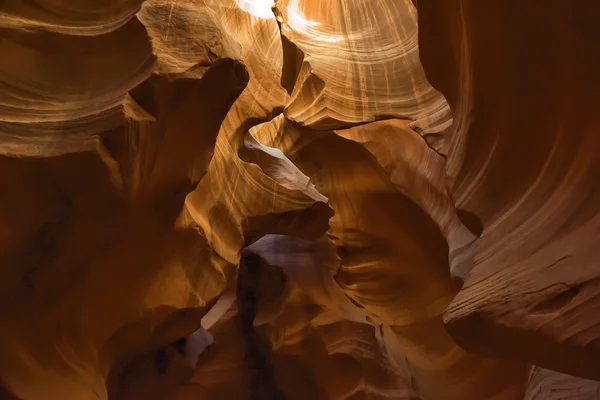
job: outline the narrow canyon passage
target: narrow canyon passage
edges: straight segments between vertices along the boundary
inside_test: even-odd
[[[4,0],[0,6],[0,399],[43,400],[600,400],[600,74],[600,4],[596,1],[366,0]]]

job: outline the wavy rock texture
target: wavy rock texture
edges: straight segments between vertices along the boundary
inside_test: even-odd
[[[187,198],[187,208],[192,216],[203,229],[212,247],[229,262],[237,264],[237,255],[240,250],[266,233],[293,233],[303,236],[320,235],[326,228],[329,211],[326,198],[305,184],[309,180],[281,154],[272,154],[258,146],[248,148],[244,142],[244,133],[253,125],[269,119],[283,109],[288,97],[287,93],[281,85],[282,51],[277,25],[274,17],[260,18],[246,12],[234,3],[223,2],[219,10],[223,23],[241,45],[241,54],[250,76],[250,83],[234,104],[223,123],[216,143],[214,159],[197,190]],[[273,177],[264,172],[255,164],[244,162],[237,154],[244,151],[258,153],[271,165],[270,169],[281,172]]]
[[[368,399],[407,400],[539,400],[598,398],[599,375],[597,276],[599,138],[595,100],[600,97],[599,7],[591,0],[582,0],[568,7],[559,2],[356,0],[119,0],[7,0],[0,4],[0,318],[0,397],[30,400]]]
[[[185,196],[193,182],[190,166],[205,168],[208,161],[205,153],[189,154],[185,146],[208,146],[229,106],[227,97],[240,92],[244,84],[243,66],[228,60],[216,64],[205,76],[229,83],[230,89],[221,93],[225,97],[206,108],[206,92],[214,90],[210,79],[198,81],[180,101],[177,110],[159,108],[155,125],[139,107],[128,112],[129,125],[112,137],[90,139],[96,145],[93,150],[56,156],[32,158],[2,158],[3,184],[15,188],[4,195],[2,245],[4,298],[3,316],[10,322],[2,326],[2,378],[17,395],[25,398],[47,398],[47,390],[57,398],[93,398],[105,394],[103,377],[114,362],[154,343],[167,342],[198,328],[205,302],[218,294],[218,280],[209,285],[210,274],[195,274],[193,265],[202,260],[210,266],[212,257],[204,239],[178,218]],[[213,129],[208,122],[203,135],[191,135],[198,121],[209,122],[211,117],[217,119]],[[216,258],[208,270],[223,275],[225,265]],[[202,106],[204,111],[187,118],[190,107]],[[31,204],[26,208],[18,205],[23,199]],[[156,141],[140,139],[146,135],[153,136]],[[182,155],[173,160],[172,152]],[[163,331],[155,328],[171,325]],[[198,291],[202,298],[192,295]]]
[[[296,68],[297,81],[285,113],[290,120],[318,129],[335,129],[391,116],[407,118],[415,121],[414,127],[429,135],[439,133],[451,123],[448,105],[443,97],[426,80],[418,55],[416,10],[410,1],[397,1],[379,0],[375,2],[361,0],[338,1],[279,0],[276,7],[284,39],[299,49],[304,56],[302,64],[288,66]],[[432,136],[441,149],[442,141]]]
[[[600,83],[595,72],[600,66],[599,46],[600,30],[596,23],[600,10],[596,2],[584,1],[566,9],[554,1],[542,5],[531,0],[512,5],[493,2],[485,6],[475,1],[451,1],[447,2],[418,2],[421,27],[422,56],[430,79],[449,99],[455,119],[448,169],[453,196],[458,206],[474,217],[470,223],[483,229],[473,268],[466,276],[465,285],[450,307],[445,318],[449,332],[464,347],[488,354],[508,354],[554,370],[600,380],[600,325],[597,317],[599,285],[597,264],[600,214],[598,184],[600,138],[596,133],[600,124],[593,102],[600,93]],[[532,18],[545,20],[545,24],[530,23]]]
[[[1,381],[19,398],[69,399],[106,398],[106,378],[111,398],[136,393],[135,376],[127,373],[136,354],[153,351],[197,330],[208,305],[220,295],[233,271],[231,264],[208,245],[207,236],[184,208],[184,201],[208,168],[220,127],[237,97],[242,94],[249,78],[245,66],[231,57],[242,59],[240,47],[225,30],[216,11],[192,2],[174,7],[172,3],[146,2],[136,17],[108,32],[84,37],[78,29],[64,33],[6,28],[4,44],[15,56],[2,59],[5,84],[2,119],[2,186],[12,188],[3,194],[1,248],[3,271],[2,297],[5,305],[1,313],[8,322],[2,328]],[[317,215],[310,229],[322,235],[329,213],[323,203],[322,223]],[[304,216],[310,217],[314,200],[306,198]],[[250,225],[257,238],[270,227]],[[289,211],[283,206],[272,212],[271,220],[277,220],[277,212]],[[6,18],[20,19],[3,9]]]
[[[9,28],[19,28],[40,29],[62,33],[91,36],[110,32],[125,24],[139,9],[144,0],[91,0],[74,2],[67,0],[36,0],[25,2],[17,0],[8,0],[3,2],[1,6],[0,25]]]
[[[600,398],[600,382],[587,380],[536,367],[531,370],[526,400],[552,400],[556,399],[575,400],[592,400]]]
[[[410,375],[390,358],[385,346],[377,339],[375,328],[365,323],[345,321],[313,301],[313,297],[302,291],[292,279],[288,280],[283,271],[289,267],[287,260],[299,266],[309,266],[315,259],[314,254],[304,241],[287,236],[269,236],[260,246],[260,252],[272,257],[271,246],[274,241],[288,249],[293,245],[297,250],[290,258],[283,253],[277,258],[281,265],[268,263],[251,250],[245,250],[241,263],[237,291],[237,303],[214,328],[216,343],[204,353],[192,382],[205,388],[207,398],[286,398],[290,399],[367,398],[380,398],[417,399],[416,395],[410,386]]]
[[[525,370],[516,365],[475,357],[464,353],[443,330],[441,316],[458,289],[449,276],[448,247],[441,231],[427,214],[409,197],[402,192],[409,193],[413,199],[426,198],[419,190],[425,189],[435,193],[435,184],[410,185],[422,164],[414,164],[416,171],[408,168],[412,157],[423,157],[428,151],[431,164],[443,163],[443,159],[426,146],[425,141],[407,127],[408,122],[390,121],[378,123],[379,130],[365,124],[345,132],[314,131],[296,126],[279,117],[254,131],[254,135],[263,142],[279,147],[303,172],[312,177],[317,189],[328,197],[335,214],[330,221],[328,235],[337,247],[341,258],[335,279],[344,292],[383,323],[391,327],[402,353],[408,359],[420,396],[425,399],[444,398],[450,399],[481,398],[519,398],[525,378]],[[387,132],[406,142],[401,156],[394,160],[409,178],[397,177],[393,183],[373,154],[356,142],[344,138],[369,138],[377,143]],[[438,194],[438,203],[428,207],[442,216],[442,208],[448,201],[443,192]],[[505,381],[497,382],[496,374],[506,375]],[[427,200],[436,201],[434,195]],[[376,131],[377,137],[369,136]]]

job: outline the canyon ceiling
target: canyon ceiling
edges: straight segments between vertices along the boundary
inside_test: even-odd
[[[277,399],[398,400],[600,400],[600,3],[596,0],[224,0],[2,0],[0,4],[0,366],[0,399],[45,400],[273,400]]]

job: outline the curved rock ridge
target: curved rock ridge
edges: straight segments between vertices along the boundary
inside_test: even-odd
[[[221,58],[227,57],[241,60],[240,44],[234,40],[229,32],[223,25],[217,13],[209,7],[210,2],[188,1],[148,0],[143,5],[137,17],[147,29],[152,41],[153,52],[157,55],[157,65],[155,73],[167,76],[171,79],[182,78],[199,78],[212,63]]]
[[[374,156],[378,164],[382,167],[397,190],[422,208],[437,225],[445,237],[449,247],[449,259],[451,271],[457,274],[470,268],[477,237],[465,227],[459,218],[454,204],[447,191],[445,176],[446,159],[427,146],[426,142],[411,128],[412,122],[405,120],[392,119],[363,125],[357,128],[334,131],[337,135],[361,144],[366,150]]]
[[[293,121],[317,129],[337,129],[392,116],[414,120],[414,127],[426,134],[440,133],[451,124],[450,110],[443,96],[428,83],[419,60],[417,33],[416,11],[410,1],[395,1],[379,0],[374,2],[361,0],[335,1],[279,0],[276,5],[276,11],[281,24],[282,36],[304,53],[304,60],[297,72],[298,76],[291,100],[285,109],[286,117]],[[438,149],[443,150],[441,139],[435,135],[430,137]]]
[[[17,89],[4,93],[6,106],[0,134],[1,183],[12,190],[2,195],[0,249],[3,267],[2,316],[8,321],[0,330],[2,340],[0,370],[1,382],[20,399],[95,399],[139,394],[135,370],[156,374],[156,355],[173,353],[162,348],[199,329],[202,316],[222,294],[236,269],[206,241],[211,238],[184,207],[185,198],[207,171],[219,130],[229,115],[238,115],[232,105],[243,92],[246,100],[263,89],[260,83],[245,91],[250,77],[245,66],[231,57],[242,59],[241,47],[226,31],[222,24],[234,24],[242,20],[216,11],[190,2],[168,8],[171,21],[155,17],[165,15],[165,2],[146,2],[138,16],[114,31],[94,36],[76,36],[42,31],[5,30],[8,46],[24,43],[13,59],[3,59],[8,87]],[[320,215],[308,229],[321,237],[330,214],[322,196],[315,194],[317,200],[293,193],[291,206],[286,196],[278,209],[265,207],[266,221],[244,218],[255,240],[270,230],[297,233],[294,224],[297,197],[304,211],[299,215],[310,219],[316,202]],[[51,61],[41,65],[51,77],[40,89],[37,64],[23,64],[34,69],[17,68],[20,55]],[[187,373],[177,367],[161,384],[166,393]],[[94,66],[95,57],[102,57],[104,45],[113,58],[122,45],[132,45],[127,53]],[[264,44],[281,51],[275,20]],[[253,166],[253,173],[269,183],[268,193],[285,190]],[[181,36],[202,32],[192,48],[182,46]],[[65,63],[74,59],[78,73],[70,75]],[[281,223],[277,213],[286,213],[293,227]],[[50,52],[41,43],[51,44],[59,51],[53,56]],[[271,105],[253,102],[262,111]],[[127,65],[145,67],[142,74]],[[175,40],[168,37],[169,30],[177,35]],[[207,25],[202,30],[193,23]],[[244,164],[233,152],[238,164]],[[89,50],[96,43],[96,53]]]
[[[525,400],[594,400],[600,398],[600,382],[587,380],[543,369],[535,366],[531,371],[527,392]]]
[[[539,3],[528,1],[512,4],[493,2],[484,7],[481,2],[466,0],[443,2],[419,2],[421,54],[429,79],[449,100],[455,119],[453,138],[449,153],[448,172],[451,191],[457,205],[471,216],[467,224],[482,231],[473,268],[466,277],[464,286],[448,310],[445,319],[448,330],[463,347],[487,354],[509,355],[543,367],[588,378],[600,379],[600,321],[598,317],[599,271],[597,267],[600,219],[600,201],[598,185],[600,139],[597,134],[600,124],[594,101],[600,94],[600,84],[596,72],[600,67],[600,29],[596,23],[600,10],[596,2],[582,1],[575,7],[564,8],[559,2]]]
[[[267,233],[295,234],[308,238],[318,238],[326,229],[330,213],[326,198],[305,183],[309,180],[283,154],[273,152],[258,143],[244,141],[245,132],[254,125],[268,120],[282,110],[289,96],[281,85],[282,51],[278,28],[274,18],[258,18],[245,12],[233,2],[223,3],[219,9],[220,20],[241,46],[241,55],[248,69],[250,77],[249,84],[236,101],[222,124],[216,144],[214,158],[198,187],[186,200],[186,208],[204,232],[212,248],[230,263],[237,264],[240,250]],[[268,166],[263,170],[251,160],[261,158]]]
[[[143,24],[134,18],[118,29],[101,35],[91,36],[81,36],[34,30],[1,28],[0,34],[3,39],[0,43],[0,52],[11,56],[0,59],[0,121],[23,123],[63,122],[86,117],[117,106],[126,92],[140,83],[151,74],[154,61],[148,35]]]
[[[220,124],[231,104],[229,99],[238,95],[246,84],[245,68],[233,59],[214,63],[203,79],[188,86],[175,103],[165,95],[154,120],[138,108],[129,113],[129,136],[96,138],[94,150],[50,157],[20,158],[2,157],[2,182],[14,189],[3,198],[2,217],[4,223],[1,252],[3,261],[2,314],[7,321],[0,333],[2,344],[1,380],[18,396],[25,399],[47,398],[49,392],[55,398],[106,398],[105,379],[114,365],[140,351],[167,343],[198,329],[207,302],[219,295],[219,285],[225,286],[228,264],[213,256],[199,232],[179,217],[186,194],[194,184],[194,168],[206,169],[210,157],[204,152],[185,150],[192,147],[210,152]],[[208,100],[207,94],[213,92],[215,81],[224,91]],[[205,265],[205,274],[194,273],[198,262]],[[205,128],[200,136],[195,129],[200,120]],[[15,205],[25,199],[29,202],[29,207]],[[191,113],[189,109],[197,107],[203,111]]]
[[[198,400],[202,399],[447,400],[589,400],[600,398],[600,377],[597,258],[600,227],[598,112],[594,108],[600,95],[600,5],[594,0],[540,2],[364,0],[4,0],[0,5],[0,319],[0,397],[28,400]]]
[[[203,354],[192,382],[204,388],[206,398],[276,398],[281,396],[290,399],[316,398],[321,399],[379,398],[418,399],[410,386],[410,375],[390,360],[373,327],[363,323],[345,321],[318,304],[292,280],[288,280],[287,263],[270,264],[253,252],[254,245],[244,250],[241,261],[236,303],[227,315],[211,329],[216,339],[216,343]],[[280,253],[278,259],[307,267],[317,259],[309,250],[300,260]],[[306,242],[287,236],[276,236],[277,243],[307,249]],[[275,237],[267,236],[262,241],[261,254],[269,256],[269,245]],[[253,353],[256,358],[247,356]]]
[[[287,235],[267,235],[244,249],[242,254],[254,254],[260,256],[263,263],[283,269],[287,278],[291,283],[296,285],[304,292],[317,304],[321,305],[341,318],[350,321],[373,324],[374,317],[355,305],[345,294],[335,280],[335,276],[340,266],[340,260],[335,245],[325,236],[319,239],[310,241]]]
[[[281,149],[314,183],[317,190],[327,196],[334,212],[327,235],[336,246],[340,259],[335,278],[337,285],[354,301],[389,327],[390,342],[408,361],[419,396],[423,399],[478,399],[483,398],[522,399],[526,376],[525,366],[506,361],[476,357],[461,350],[443,329],[442,315],[459,288],[450,278],[448,245],[440,228],[423,209],[438,217],[443,216],[449,219],[452,214],[451,202],[443,190],[434,198],[437,176],[431,175],[429,186],[423,178],[419,184],[412,184],[410,180],[436,170],[424,163],[411,163],[412,157],[423,157],[423,151],[431,153],[431,163],[442,163],[437,173],[443,173],[443,160],[427,146],[424,140],[407,127],[408,121],[387,121],[364,125],[344,131],[318,131],[300,127],[280,116],[272,121],[250,130],[251,134],[264,143]],[[406,152],[395,152],[394,164],[402,174],[397,171],[393,181],[379,162],[385,159],[385,152],[368,151],[386,146],[386,135],[396,135],[399,147],[403,141]],[[374,143],[366,147],[345,137],[354,138]],[[501,383],[496,380],[498,373],[506,377]],[[422,205],[414,201],[431,201]]]
[[[7,28],[45,30],[74,35],[100,35],[117,29],[125,23],[136,14],[144,0],[35,0],[29,1],[7,0],[0,3],[0,27]]]

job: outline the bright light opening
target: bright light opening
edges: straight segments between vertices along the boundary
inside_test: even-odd
[[[236,4],[243,10],[256,17],[266,19],[270,19],[275,18],[271,9],[274,4],[274,0],[236,0]]]

